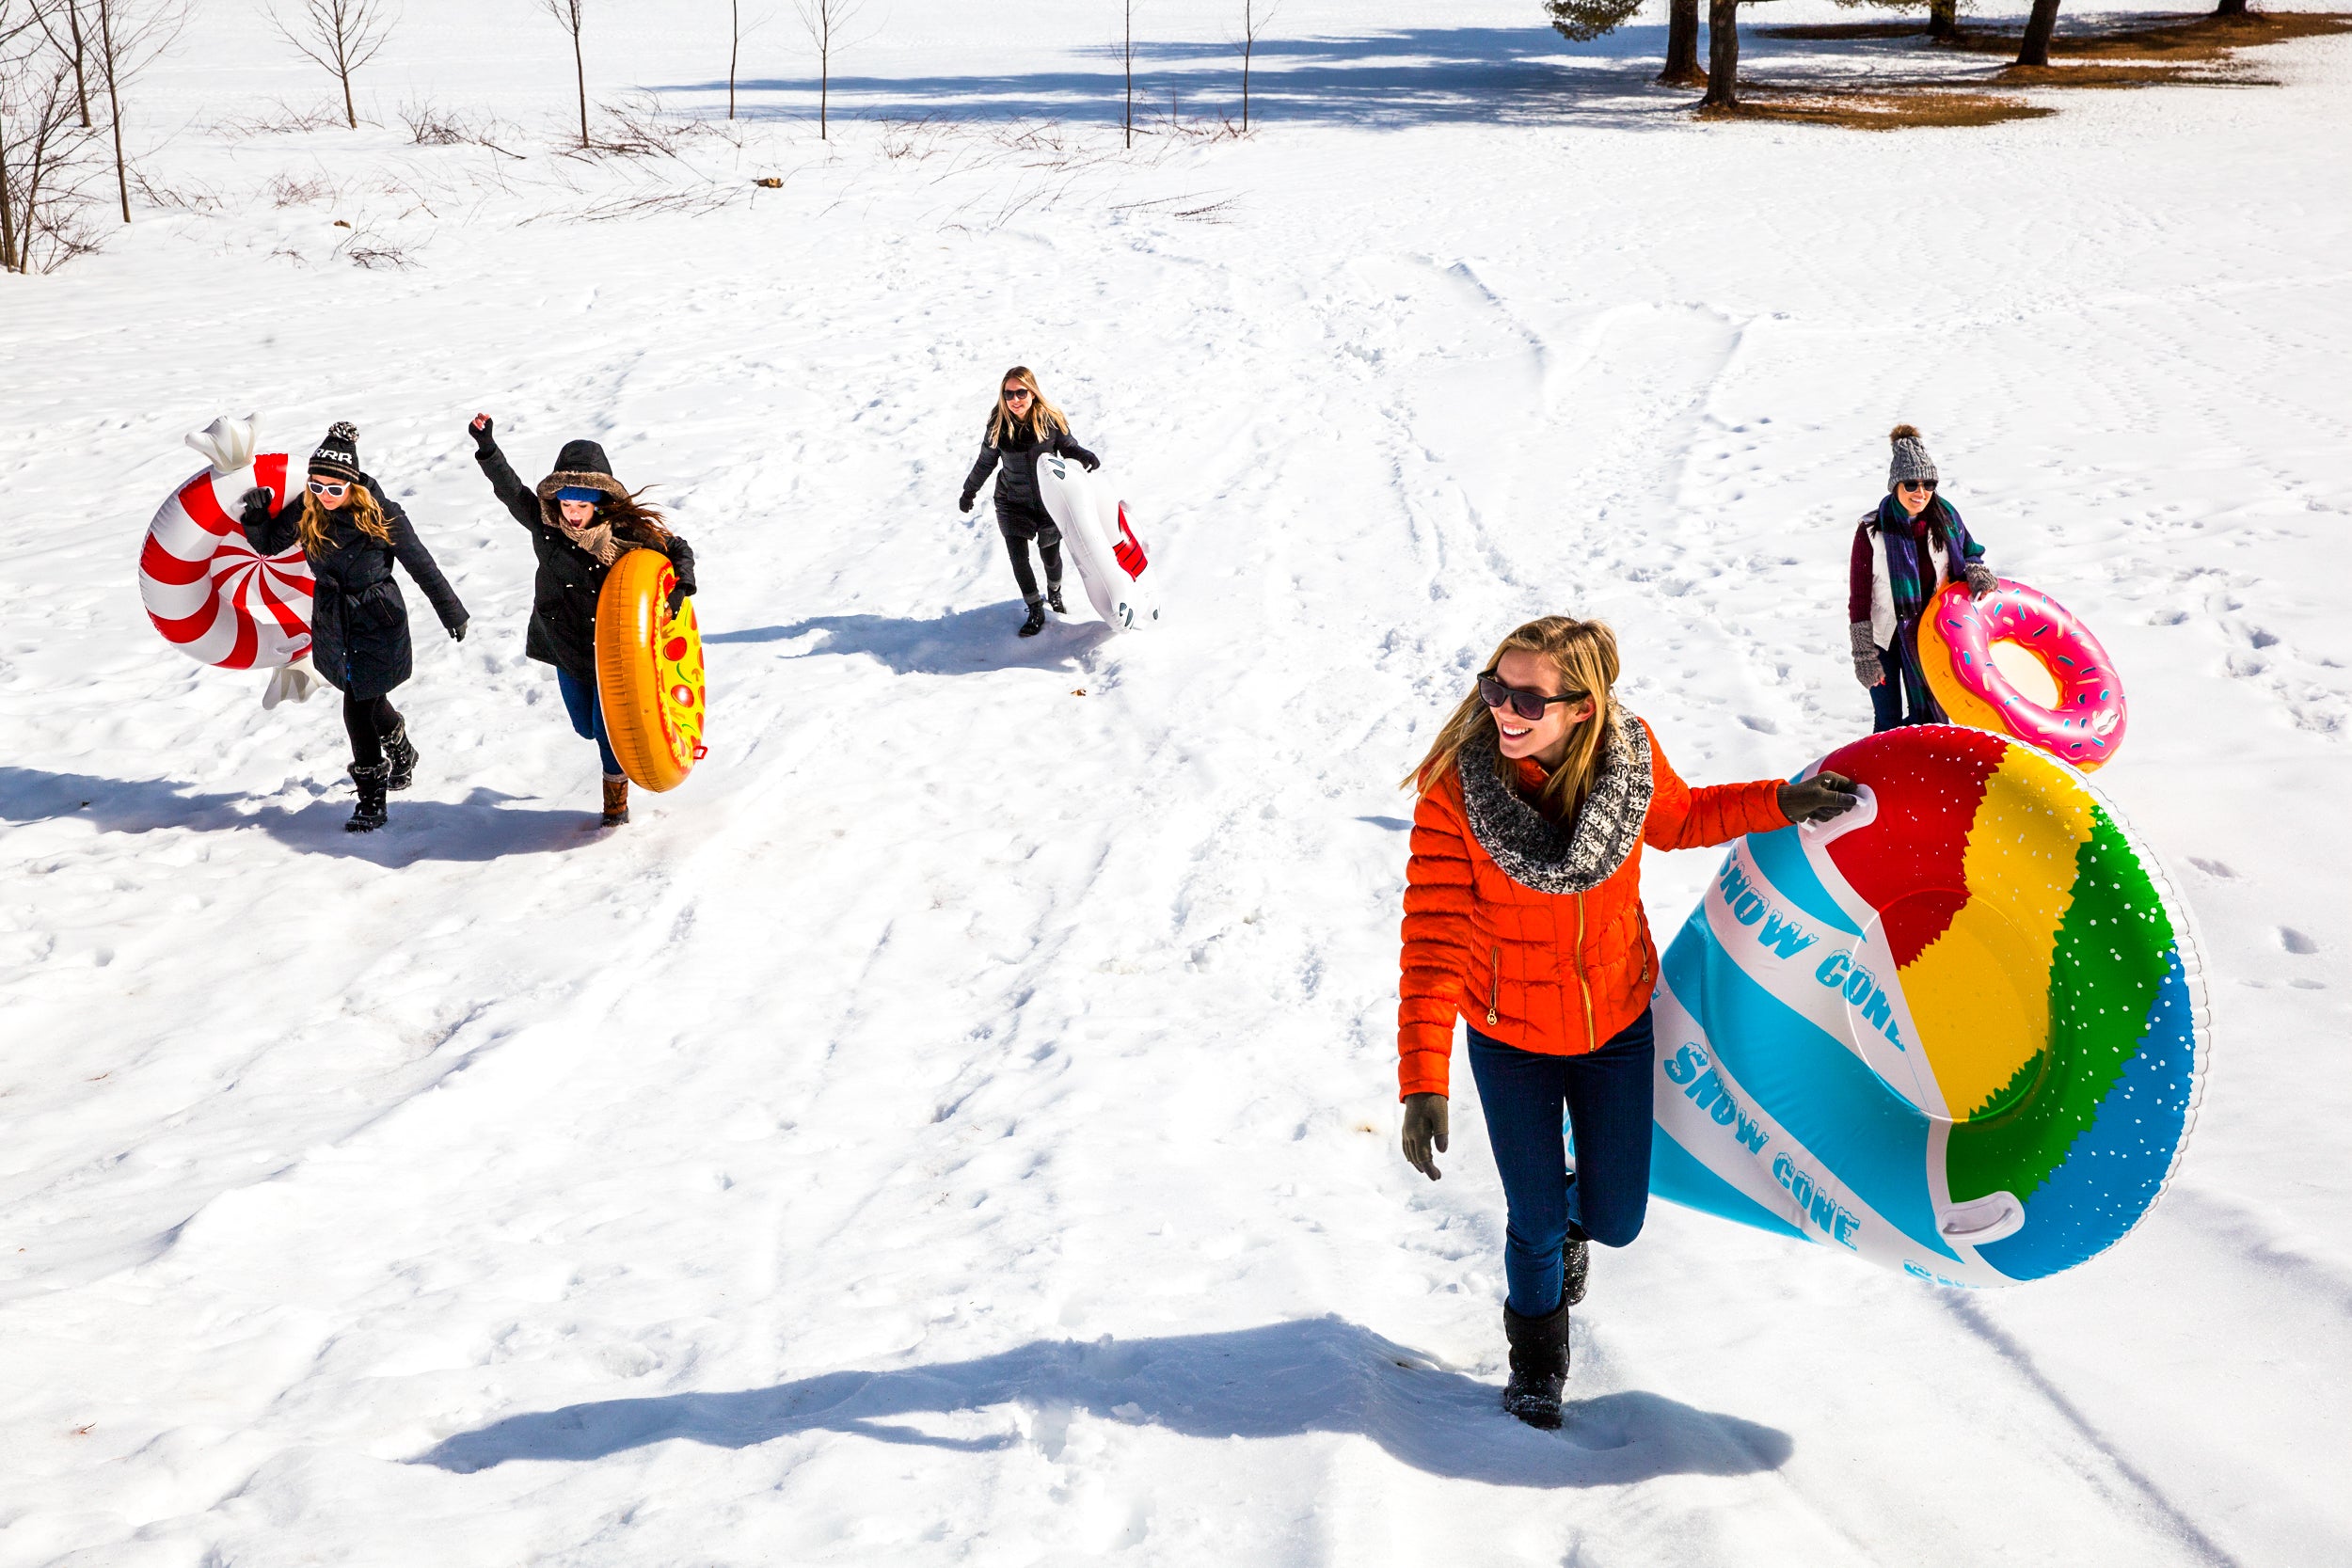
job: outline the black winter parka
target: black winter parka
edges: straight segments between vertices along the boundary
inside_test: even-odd
[[[328,684],[363,701],[383,696],[411,678],[413,653],[404,597],[391,571],[395,558],[422,590],[450,635],[457,636],[469,622],[467,612],[399,504],[386,498],[374,479],[363,475],[357,482],[376,499],[391,535],[389,545],[359,530],[347,506],[327,515],[324,548],[305,555],[316,583],[310,611],[312,666]],[[295,546],[303,493],[296,491],[293,499],[275,512],[260,510],[240,523],[249,543],[262,555],[278,554]]]
[[[1001,463],[993,498],[999,517],[1046,517],[1037,486],[1035,464],[1041,450],[1074,459],[1092,469],[1100,461],[1065,430],[1041,438],[1031,420],[1013,423],[998,443],[986,438],[963,489],[963,499],[968,504],[991,471]]]
[[[600,448],[590,442],[568,443],[559,457],[559,468],[536,489],[521,483],[494,441],[477,447],[477,461],[510,515],[530,532],[537,562],[532,610],[526,636],[526,657],[553,665],[594,689],[596,678],[595,621],[598,596],[611,566],[571,542],[557,522],[551,488],[558,481],[612,492],[618,490]],[[696,592],[694,554],[685,539],[672,532],[665,546],[644,546],[624,538],[625,546],[660,548],[671,560],[679,584],[690,595]]]

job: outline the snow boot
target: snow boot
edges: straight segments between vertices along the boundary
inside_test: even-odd
[[[1027,615],[1018,633],[1020,637],[1026,638],[1038,635],[1046,626],[1046,612],[1042,600],[1028,601]]]
[[[1565,1302],[1550,1314],[1540,1318],[1524,1317],[1504,1307],[1503,1313],[1511,1372],[1502,1397],[1505,1410],[1530,1426],[1551,1431],[1561,1426],[1563,1391],[1569,1366],[1569,1308]]]
[[[1563,1246],[1563,1302],[1568,1306],[1580,1305],[1585,1297],[1589,1267],[1589,1242],[1584,1238],[1572,1233]]]
[[[384,736],[382,744],[389,775],[386,786],[389,791],[405,791],[412,785],[419,753],[406,734],[405,719]]]
[[[389,764],[381,763],[368,768],[354,763],[349,771],[359,795],[353,815],[346,824],[346,831],[354,832],[373,832],[388,823],[387,792]]]
[[[603,813],[600,826],[610,828],[626,824],[629,821],[628,800],[628,780],[624,776],[605,776],[603,780]]]
[[[1058,580],[1049,583],[1047,593],[1047,602],[1050,609],[1057,614],[1068,614],[1062,596],[1061,586]]]

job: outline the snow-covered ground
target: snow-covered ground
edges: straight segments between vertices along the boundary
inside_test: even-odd
[[[1553,1563],[2318,1563],[2352,1560],[2347,862],[2352,298],[2352,42],[2307,41],[2263,57],[2280,87],[2075,94],[2048,120],[1894,136],[1689,119],[1686,94],[1644,89],[1657,26],[1570,52],[1528,3],[1292,0],[1263,59],[1266,125],[1250,140],[1115,135],[1111,6],[872,4],[820,146],[787,9],[746,51],[746,121],[660,158],[560,158],[570,59],[525,0],[415,0],[362,99],[381,127],[275,135],[222,126],[326,96],[248,8],[217,3],[142,94],[151,205],[100,255],[0,298],[0,1564]],[[1636,1247],[1597,1259],[1564,1433],[1532,1433],[1499,1412],[1502,1202],[1465,1073],[1442,1185],[1395,1153],[1392,965],[1408,803],[1393,784],[1501,631],[1549,610],[1606,615],[1625,639],[1629,696],[1694,781],[1785,774],[1866,725],[1844,650],[1844,554],[1898,419],[1920,423],[1992,560],[2084,613],[2129,677],[2131,744],[2101,781],[2174,868],[2201,923],[2217,1029],[2212,1083],[2178,1185],[2139,1234],[2075,1274],[2001,1294],[1951,1293],[1663,1206]],[[452,646],[412,592],[420,670],[400,695],[425,763],[385,833],[353,838],[332,703],[262,711],[258,678],[198,668],[154,637],[133,587],[139,530],[194,459],[181,434],[247,410],[297,452],[348,417],[476,617]],[[527,472],[584,434],[668,504],[702,556],[714,751],[685,788],[594,834],[595,764],[522,642],[530,561],[472,466],[461,423],[485,408]],[[1082,614],[1027,643],[994,530],[953,507],[999,369],[1028,362],[1111,465],[1155,549],[1166,624],[1114,642]],[[723,5],[592,8],[591,84],[710,109]],[[1221,113],[1232,4],[1159,0],[1142,9],[1152,112]],[[1653,859],[1651,919],[1671,931],[1717,857]],[[414,146],[396,111],[429,96],[502,146]]]

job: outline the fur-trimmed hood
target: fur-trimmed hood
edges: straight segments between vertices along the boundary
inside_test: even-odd
[[[1541,894],[1568,895],[1589,892],[1618,871],[1641,842],[1653,794],[1650,740],[1642,721],[1621,711],[1612,725],[1593,787],[1573,821],[1555,821],[1546,816],[1496,775],[1497,745],[1491,733],[1463,745],[1456,763],[1467,821],[1479,845],[1510,879]]]
[[[556,499],[558,491],[568,486],[593,489],[608,497],[626,499],[630,494],[612,474],[611,464],[599,442],[580,439],[566,442],[559,453],[554,469],[534,487],[544,518],[550,527],[562,528],[561,515]]]

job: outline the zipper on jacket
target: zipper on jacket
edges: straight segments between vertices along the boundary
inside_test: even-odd
[[[1572,961],[1580,983],[1586,1029],[1588,1053],[1597,1049],[1592,997],[1581,947],[1585,929],[1584,894],[1575,894],[1577,914],[1577,934]]]
[[[1490,974],[1489,1002],[1486,1022],[1491,1027],[1499,1024],[1499,1005],[1501,947],[1496,944],[1490,951]]]

